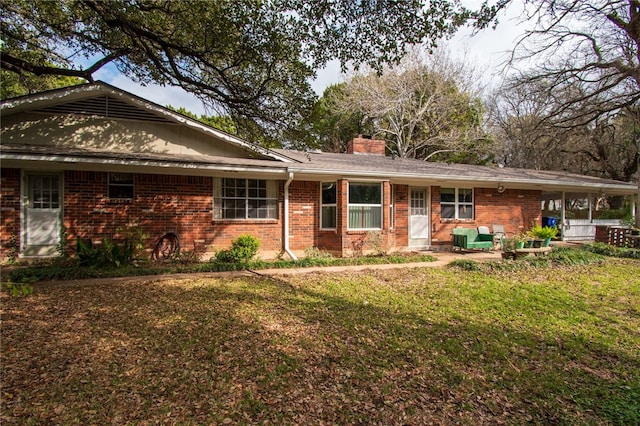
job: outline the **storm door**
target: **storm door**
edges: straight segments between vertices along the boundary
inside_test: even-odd
[[[428,207],[428,194],[426,189],[422,188],[410,188],[409,225],[409,245],[414,247],[419,246],[428,246],[429,242],[429,237],[430,223]]]

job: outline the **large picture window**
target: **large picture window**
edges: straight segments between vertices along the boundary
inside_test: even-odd
[[[349,182],[348,212],[348,229],[354,229],[373,230],[382,229],[382,184],[378,183],[367,183]]]
[[[440,193],[441,215],[442,219],[474,219],[474,198],[473,189],[467,188],[441,188]]]
[[[336,182],[323,182],[321,188],[321,229],[336,229],[337,211],[336,205],[337,201],[337,189]]]
[[[277,219],[277,181],[272,181],[253,179],[217,178],[214,181],[214,218],[219,219]]]
[[[108,198],[112,199],[129,200],[134,199],[134,179],[133,174],[127,173],[109,173],[108,182]]]

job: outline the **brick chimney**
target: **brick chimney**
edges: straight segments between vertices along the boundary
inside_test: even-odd
[[[364,154],[385,155],[385,140],[380,140],[372,139],[368,136],[359,135],[347,144],[347,153],[352,154]]]

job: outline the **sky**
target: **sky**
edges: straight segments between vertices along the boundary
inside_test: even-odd
[[[506,15],[502,15],[499,19],[499,24],[495,30],[490,28],[481,31],[475,34],[468,28],[461,28],[453,38],[446,43],[452,54],[462,57],[465,51],[467,60],[475,62],[483,72],[482,77],[490,84],[500,78],[499,73],[508,54],[512,50],[519,35],[523,33],[523,28],[518,23],[519,10],[517,4],[508,9]],[[153,85],[142,86],[117,71],[114,66],[107,66],[96,72],[95,78],[163,106],[171,105],[176,108],[183,107],[187,110],[198,115],[213,115],[213,111],[208,111],[199,99],[177,87]],[[312,83],[312,87],[319,97],[327,86],[344,80],[338,61],[332,61],[323,69],[317,72],[317,77]],[[478,7],[480,0],[465,0],[464,4],[470,7]]]

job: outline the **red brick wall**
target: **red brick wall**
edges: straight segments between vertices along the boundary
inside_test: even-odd
[[[158,239],[167,232],[175,232],[178,236],[183,250],[196,250],[201,253],[228,247],[232,240],[243,234],[252,234],[260,239],[260,249],[266,251],[281,250],[281,229],[280,220],[214,220],[212,216],[213,178],[209,177],[138,174],[134,176],[134,199],[130,201],[108,200],[107,195],[107,172],[66,171],[65,176],[65,203],[64,222],[67,232],[68,243],[73,246],[77,236],[84,238],[91,237],[97,243],[104,236],[113,236],[118,228],[127,225],[140,226],[149,236],[144,246],[150,251]]]
[[[432,224],[432,241],[433,245],[451,244],[451,230],[458,226],[471,228],[481,226],[487,226],[491,227],[495,224],[501,224],[505,226],[505,230],[509,236],[530,229],[533,223],[541,223],[542,219],[541,204],[541,191],[508,189],[501,194],[492,188],[474,188],[475,220],[458,220],[440,219],[440,187],[431,187]]]
[[[8,255],[13,254],[17,255],[20,232],[20,169],[2,168],[0,176],[0,260],[4,260]]]
[[[290,184],[289,191],[289,245],[292,250],[301,251],[313,247],[317,247],[316,241],[319,233],[319,218],[320,186],[320,182],[302,181],[294,181]]]
[[[409,223],[408,219],[409,213],[409,187],[406,185],[394,185],[395,189],[395,209],[394,227],[393,231],[395,236],[396,247],[408,247]]]
[[[114,236],[117,228],[126,225],[141,226],[150,235],[144,246],[150,251],[160,236],[167,232],[175,232],[179,237],[183,249],[204,252],[228,247],[232,240],[243,234],[252,234],[261,240],[261,251],[276,253],[282,249],[283,181],[279,185],[279,220],[214,220],[212,216],[213,178],[206,177],[135,174],[135,198],[131,201],[114,201],[107,198],[107,172],[66,171],[64,177],[64,220],[69,248],[74,248],[76,237],[86,238],[91,236],[96,243],[104,236]],[[320,230],[320,182],[295,181],[290,184],[290,247],[299,253],[312,246],[340,255],[353,254],[364,240],[364,251],[376,249],[365,241],[371,235],[366,232],[347,230],[348,219],[347,200],[348,181],[337,181],[337,230]],[[510,235],[528,229],[532,223],[541,223],[540,191],[508,190],[500,195],[495,189],[475,188],[475,219],[468,221],[440,220],[439,187],[431,187],[432,241],[434,245],[450,245],[451,229],[456,226],[473,227],[484,225],[503,224]],[[1,218],[0,239],[3,257],[7,255],[9,239],[20,234],[20,169],[2,169],[0,194]],[[394,184],[395,198],[394,228],[390,230],[389,206],[391,185],[384,182],[384,229],[378,232],[385,249],[402,248],[408,245],[409,186]]]

